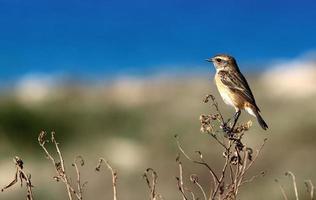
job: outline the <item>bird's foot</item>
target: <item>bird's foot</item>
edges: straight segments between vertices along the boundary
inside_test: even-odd
[[[229,138],[233,137],[234,133],[233,135],[233,131],[232,128],[228,126],[229,119],[228,122],[226,122],[222,123],[221,127],[224,132],[226,133]]]

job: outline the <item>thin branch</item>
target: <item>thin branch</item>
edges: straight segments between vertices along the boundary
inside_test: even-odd
[[[286,176],[290,176],[292,178],[293,186],[295,194],[296,200],[300,200],[299,199],[297,188],[296,179],[294,174],[290,171],[289,171],[285,173]]]
[[[83,199],[82,195],[83,197],[83,188],[85,184],[86,183],[82,184],[81,185],[81,180],[80,173],[77,163],[78,162],[79,162],[81,167],[84,166],[84,161],[82,157],[81,156],[77,156],[74,161],[72,165],[75,169],[77,177],[77,187],[79,198],[79,200],[82,200]]]
[[[26,199],[29,200],[33,200],[33,193],[32,188],[33,186],[31,182],[31,175],[25,173],[25,172],[23,169],[23,162],[20,158],[16,156],[13,160],[15,164],[16,168],[16,172],[14,177],[12,181],[7,185],[1,189],[1,193],[2,192],[7,189],[11,187],[17,183],[19,178],[21,182],[20,181],[21,186],[23,185],[23,181],[25,181],[27,190],[27,194]]]
[[[201,152],[198,151],[198,153],[200,156],[201,161],[194,160],[189,157],[185,152],[181,146],[181,145],[178,139],[178,136],[175,136],[177,144],[178,149],[179,149],[184,156],[190,161],[197,164],[203,165],[208,168],[208,169],[214,180],[214,183],[215,185],[219,183],[219,179],[214,171],[209,165],[209,164],[205,162],[201,153]]]
[[[278,179],[275,179],[275,182],[278,183],[280,189],[283,197],[285,199],[283,200],[288,200],[288,198],[283,187],[279,182]]]
[[[199,182],[198,180],[198,176],[196,174],[192,174],[190,177],[191,182],[192,182],[196,185],[197,185],[201,192],[202,192],[204,199],[205,200],[207,200],[207,197],[205,192],[203,188]]]
[[[245,171],[247,172],[249,169],[253,164],[253,162],[254,164],[256,160],[260,154],[268,139],[266,137],[258,150],[257,150],[256,154],[252,160],[250,162],[248,166]]]
[[[258,177],[263,176],[265,175],[265,171],[262,171],[262,172],[256,175],[255,175],[248,179],[242,182],[241,182],[240,186],[244,184],[249,183],[253,181],[258,178]]]
[[[225,175],[227,167],[229,162],[229,159],[230,157],[228,152],[226,159],[225,158],[225,163],[222,169],[222,173],[220,178],[219,181],[219,182],[214,191],[212,195],[212,198],[210,199],[215,199],[215,198],[217,194],[217,193],[222,185]]]
[[[55,132],[52,132],[51,135],[51,140],[54,144],[58,155],[59,156],[60,164],[61,169],[64,176],[64,179],[66,183],[67,192],[70,200],[72,200],[71,189],[72,191],[70,184],[69,185],[68,175],[67,177],[65,166],[63,157],[61,152],[59,148],[59,145],[55,139]],[[78,197],[79,200],[80,198],[80,196],[76,196]]]
[[[229,167],[230,169],[230,173],[231,183],[233,183],[235,178],[234,174],[235,176],[234,172],[233,167],[230,163]]]
[[[215,108],[217,112],[219,115],[221,122],[224,122],[224,119],[219,109],[217,101],[216,101],[214,96],[212,94],[208,94],[210,95],[207,95],[203,101],[204,103],[208,103],[210,98],[212,100],[212,104]]]
[[[235,195],[237,195],[239,187],[240,186],[242,181],[244,177],[246,172],[246,168],[248,159],[248,151],[244,151],[244,155],[243,162],[241,166],[241,170],[239,174],[236,178],[238,181],[237,180],[237,185],[235,189],[234,187],[235,191]],[[248,167],[250,165],[249,163]]]
[[[117,200],[118,199],[117,196],[117,189],[116,184],[117,186],[117,180],[118,176],[116,170],[114,170],[107,160],[103,159],[105,158],[101,158],[100,157],[99,162],[96,168],[96,171],[100,171],[100,169],[103,162],[111,172],[112,177],[112,181],[113,195],[113,200]]]
[[[225,142],[220,141],[215,134],[211,133],[208,133],[223,147],[223,148],[227,149],[227,146],[223,143]]]
[[[188,200],[188,199],[185,194],[184,189],[183,177],[183,173],[182,164],[179,159],[181,158],[177,157],[176,161],[178,162],[179,172],[179,177],[176,177],[178,186],[178,188],[182,196],[182,199],[184,200]]]
[[[77,199],[80,200],[81,198],[80,194],[72,187],[69,181],[68,177],[66,173],[64,161],[62,154],[58,145],[58,143],[55,138],[55,132],[51,132],[51,141],[54,145],[59,158],[59,162],[56,162],[56,161],[52,155],[50,154],[45,146],[45,144],[49,142],[50,141],[46,139],[46,132],[43,131],[39,134],[38,139],[39,144],[44,151],[47,158],[48,159],[53,163],[54,168],[56,172],[55,180],[58,181],[60,180],[65,184],[69,200],[71,200],[73,199],[72,194],[74,194]]]
[[[305,183],[307,190],[308,193],[310,193],[310,196],[311,200],[314,200],[314,186],[311,180],[306,180]]]
[[[156,172],[151,168],[148,168],[143,175],[143,177],[146,181],[148,187],[150,191],[150,199],[152,200],[156,200],[158,196],[161,198],[161,195],[157,194],[156,191],[157,180],[158,176]],[[151,178],[149,178],[149,173],[150,175]],[[150,183],[150,179],[152,180]]]

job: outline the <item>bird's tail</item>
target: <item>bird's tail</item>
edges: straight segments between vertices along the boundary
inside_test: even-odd
[[[263,129],[266,130],[268,129],[268,126],[261,116],[259,112],[260,112],[258,108],[258,107],[251,106],[247,106],[246,108],[245,106],[245,110],[250,114],[256,117],[258,122]]]
[[[256,117],[258,122],[263,129],[266,130],[268,129],[268,125],[266,123],[263,119],[259,112],[257,112],[259,111],[255,112]]]

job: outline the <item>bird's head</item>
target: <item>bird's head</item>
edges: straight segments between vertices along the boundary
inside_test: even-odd
[[[215,56],[206,60],[206,61],[211,62],[213,63],[217,71],[220,70],[232,70],[237,69],[237,65],[236,60],[232,56],[224,54],[219,54]]]

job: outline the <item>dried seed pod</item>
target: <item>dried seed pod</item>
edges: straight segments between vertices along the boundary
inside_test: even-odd
[[[190,181],[194,183],[198,183],[198,176],[195,174],[191,174],[190,177]]]

